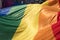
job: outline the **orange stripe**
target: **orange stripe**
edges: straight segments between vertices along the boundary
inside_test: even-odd
[[[39,16],[39,29],[37,34],[34,39],[35,40],[55,40],[55,38],[52,30],[51,25],[57,22],[57,17],[56,12],[53,11],[48,8],[43,10],[42,10]]]

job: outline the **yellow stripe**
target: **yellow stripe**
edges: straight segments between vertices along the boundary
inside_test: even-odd
[[[15,34],[14,35],[12,40],[33,40],[33,39],[36,34],[38,30],[38,13],[41,9],[40,8],[40,4],[32,4],[28,5],[24,14],[25,15],[21,22],[21,23],[18,28]]]
[[[39,13],[41,9],[41,6],[43,5],[37,4],[29,4],[29,6],[28,4],[24,14],[25,15],[22,20],[14,35],[12,39],[13,40],[33,40],[38,31],[38,21]]]

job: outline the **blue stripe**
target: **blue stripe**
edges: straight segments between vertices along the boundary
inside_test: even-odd
[[[0,16],[4,16],[7,15],[11,8],[10,7],[6,8],[0,9]]]

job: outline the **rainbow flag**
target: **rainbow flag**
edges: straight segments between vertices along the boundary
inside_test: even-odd
[[[6,8],[0,9],[0,40],[60,40],[60,12],[58,11],[60,11],[58,6],[59,6],[58,2],[54,4],[49,4],[49,2],[47,1],[41,4],[30,4],[15,6]]]

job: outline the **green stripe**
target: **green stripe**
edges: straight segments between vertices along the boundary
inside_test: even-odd
[[[11,8],[10,12],[5,16],[0,16],[0,40],[11,40],[17,28],[21,21],[22,17],[23,17],[26,6],[27,5],[23,5],[19,6],[16,6]]]

